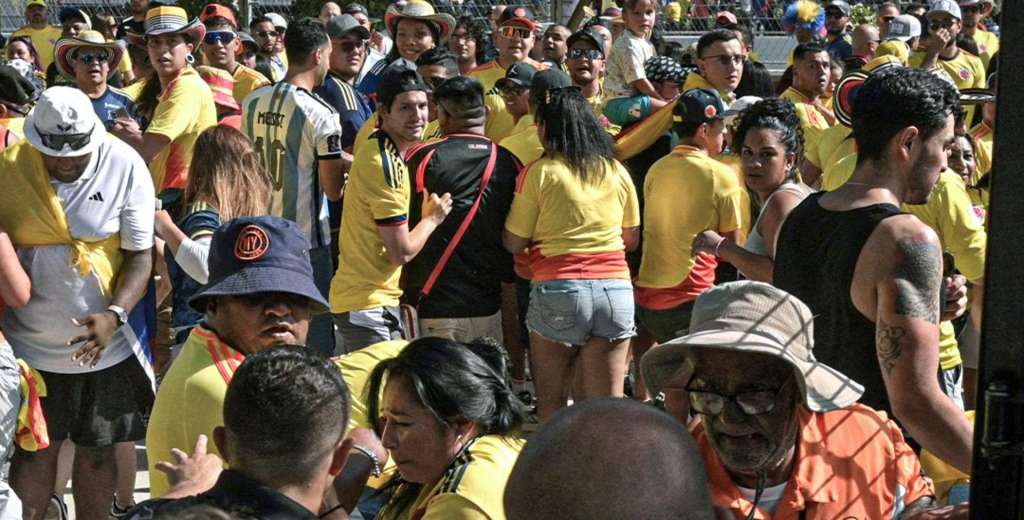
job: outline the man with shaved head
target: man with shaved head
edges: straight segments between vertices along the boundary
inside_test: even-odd
[[[532,435],[514,467],[506,486],[504,501],[507,520],[616,520],[624,518],[709,520],[714,518],[704,465],[693,438],[681,423],[654,408],[634,401],[618,399],[595,399],[581,402],[556,414],[538,431]]]

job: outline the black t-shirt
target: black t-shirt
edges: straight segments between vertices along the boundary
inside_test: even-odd
[[[420,304],[419,315],[424,318],[461,318],[491,316],[501,308],[501,282],[513,280],[511,255],[502,246],[502,234],[514,193],[516,179],[522,166],[510,151],[498,147],[495,166],[476,215],[427,298]],[[453,135],[411,151],[407,163],[413,189],[409,215],[409,227],[413,227],[420,221],[424,187],[431,194],[451,193],[453,200],[453,209],[441,226],[431,235],[423,249],[403,270],[405,278],[405,302],[416,305],[421,290],[469,211],[478,194],[480,183],[494,143],[483,136],[469,135]]]
[[[125,39],[128,32],[141,35],[145,33],[144,21],[137,21],[132,17],[127,17],[121,21],[117,28],[116,39]]]
[[[202,494],[177,500],[161,499],[148,500],[139,504],[129,512],[127,518],[131,520],[149,520],[157,517],[168,518],[177,518],[179,513],[199,505],[208,505],[239,518],[251,518],[265,520],[317,520],[317,516],[298,503],[286,496],[256,481],[250,479],[235,471],[229,469],[223,471],[214,487]]]

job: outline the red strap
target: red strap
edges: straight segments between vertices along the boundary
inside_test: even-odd
[[[484,191],[492,175],[497,160],[497,145],[491,142],[490,156],[481,180],[477,196],[456,232],[452,238],[438,262],[430,274],[418,297],[417,309],[429,294],[436,282],[467,230],[479,208]]]
[[[426,170],[432,157],[436,150],[437,149],[433,147],[419,163],[415,175],[415,179],[414,192],[417,193],[423,192],[425,189],[424,179]]]

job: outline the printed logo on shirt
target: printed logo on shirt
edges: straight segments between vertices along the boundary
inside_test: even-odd
[[[966,80],[970,79],[970,71],[966,68],[961,67],[959,71],[959,75],[961,79]]]
[[[97,192],[87,198],[91,201],[103,202],[104,200],[103,196],[101,192]]]
[[[327,147],[329,153],[339,153],[342,151],[341,140],[341,136],[336,134],[327,137]]]
[[[281,127],[285,118],[284,114],[273,112],[259,112],[257,118],[257,123],[260,124],[275,127]]]

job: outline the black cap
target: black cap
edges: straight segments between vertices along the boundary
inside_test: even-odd
[[[543,99],[550,90],[559,89],[573,86],[572,80],[566,73],[559,69],[548,69],[535,74],[530,85],[530,97],[531,101],[536,103]]]
[[[582,40],[592,43],[602,54],[604,57],[605,47],[607,41],[605,35],[591,28],[587,28],[574,33],[567,39],[567,45],[570,49],[575,42]]]
[[[725,105],[718,93],[708,89],[691,89],[683,93],[677,101],[673,111],[673,122],[678,123],[706,123],[718,118],[722,118],[726,109]]]
[[[534,77],[537,72],[536,68],[529,64],[524,62],[513,63],[507,70],[505,77],[498,80],[495,85],[500,89],[507,88],[509,84],[523,88],[529,88]]]
[[[69,20],[76,19],[91,25],[91,20],[84,10],[72,7],[62,7],[58,13],[58,19],[61,24],[67,23]]]
[[[393,62],[382,71],[378,89],[376,94],[378,100],[393,99],[404,92],[417,91],[428,92],[432,90],[418,73],[415,64],[405,59],[398,59]]]
[[[35,86],[16,69],[8,65],[0,65],[0,100],[8,102],[17,105],[25,105],[31,102],[35,93]]]
[[[209,266],[209,283],[189,299],[190,306],[204,312],[206,299],[213,296],[236,296],[259,293],[280,292],[299,295],[308,298],[314,311],[326,311],[329,305],[314,283],[313,270],[309,254],[310,244],[304,232],[292,221],[272,216],[236,218],[221,226],[213,235],[208,262]]]
[[[346,5],[341,8],[341,13],[350,15],[361,14],[369,18],[369,14],[368,10],[365,6],[357,2],[353,2]]]

